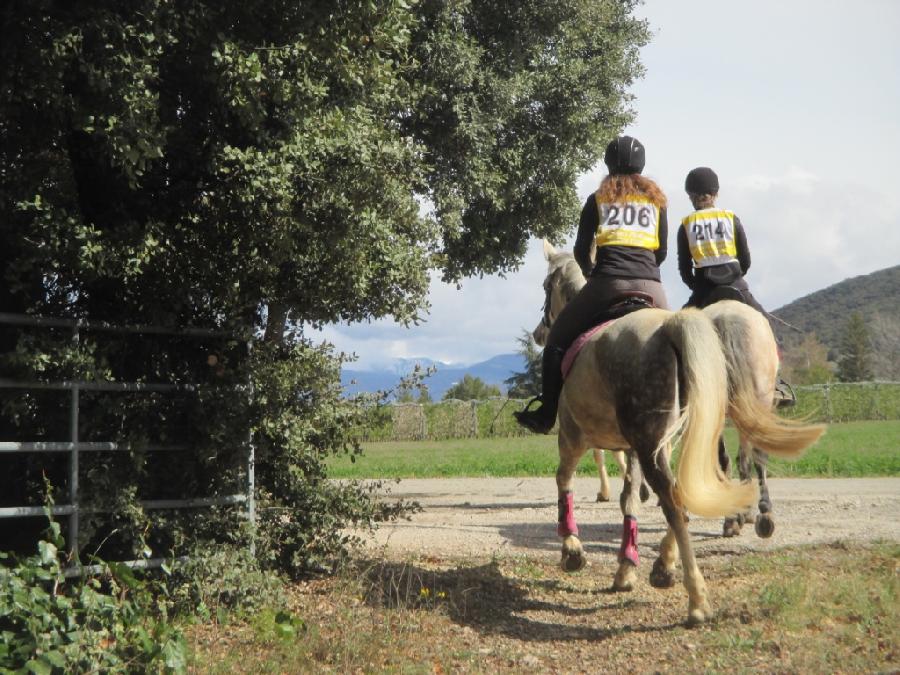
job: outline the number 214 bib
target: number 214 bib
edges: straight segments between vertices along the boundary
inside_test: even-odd
[[[716,209],[703,209],[689,215],[682,220],[682,224],[685,229],[691,254],[696,267],[705,267],[727,263],[736,259],[737,253],[735,240],[734,213],[728,210]]]

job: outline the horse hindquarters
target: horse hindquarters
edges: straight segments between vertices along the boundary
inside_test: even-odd
[[[778,364],[777,345],[767,320],[758,312],[743,304],[729,301],[717,303],[705,309],[704,313],[711,318],[719,335],[723,352],[727,361],[730,392],[728,407],[728,414],[741,435],[759,450],[784,458],[796,458],[806,448],[817,440],[827,427],[821,424],[808,424],[782,418],[773,411],[774,388]]]
[[[724,478],[718,464],[718,441],[724,425],[728,388],[727,365],[717,333],[710,319],[698,310],[686,309],[672,315],[663,326],[666,334],[678,356],[679,380],[685,396],[680,459],[677,472],[677,493],[684,506],[690,511],[702,516],[713,517],[725,516],[747,509],[756,497],[756,486],[739,484]]]

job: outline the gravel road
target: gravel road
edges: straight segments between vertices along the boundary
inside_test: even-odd
[[[418,501],[424,509],[409,520],[380,527],[370,545],[392,555],[435,555],[457,557],[526,554],[558,557],[560,543],[555,531],[557,494],[553,477],[544,478],[408,479],[392,486],[390,495]],[[739,537],[722,538],[722,521],[693,517],[689,526],[699,555],[777,548],[790,545],[851,541],[900,540],[900,478],[872,478],[868,479],[770,479],[769,486],[776,526],[771,539],[759,539],[749,524]],[[612,479],[613,502],[596,503],[599,479],[579,476],[575,485],[576,513],[581,539],[590,560],[608,556],[612,561],[618,550],[622,519],[617,500],[622,486],[621,479]],[[665,522],[653,496],[639,511],[639,553],[650,562],[665,530]]]

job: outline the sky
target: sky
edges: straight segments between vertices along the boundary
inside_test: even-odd
[[[640,53],[647,74],[631,88],[636,119],[624,132],[639,139],[647,149],[645,174],[657,181],[669,198],[669,256],[660,269],[671,308],[682,306],[689,295],[678,274],[675,237],[681,218],[692,210],[683,188],[685,173],[697,166],[712,166],[721,181],[718,206],[736,211],[745,229],[753,262],[746,278],[754,295],[769,311],[848,278],[900,264],[900,7],[900,0],[754,0],[648,0],[636,13],[649,21],[654,38]],[[540,240],[533,240],[520,270],[506,275],[464,280],[461,288],[432,279],[429,297],[431,309],[424,323],[409,328],[385,320],[359,325],[326,326],[321,336],[340,351],[358,355],[354,370],[378,369],[398,358],[426,358],[456,364],[471,364],[520,349],[517,340],[540,321],[546,265]],[[601,164],[578,180],[577,191],[582,202],[597,188],[607,169]],[[573,222],[565,247],[571,250],[577,222]]]

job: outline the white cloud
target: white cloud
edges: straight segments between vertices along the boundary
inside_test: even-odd
[[[784,176],[748,176],[739,180],[726,201],[720,204],[736,211],[744,224],[753,261],[748,280],[755,295],[768,309],[774,309],[802,296],[854,276],[865,274],[898,264],[900,260],[900,199],[862,184],[844,183],[821,177],[801,167],[792,167]]]

